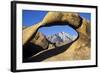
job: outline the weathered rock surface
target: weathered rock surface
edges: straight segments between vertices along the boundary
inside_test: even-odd
[[[63,14],[62,21],[63,22],[69,23],[71,25],[75,27],[78,27],[81,23],[82,20],[78,13],[66,12],[65,13],[61,13]]]
[[[42,32],[37,32],[35,36],[30,42],[36,45],[38,45],[42,47],[43,49],[47,49],[47,48],[49,44],[49,43],[44,35],[45,34],[40,33]]]
[[[82,20],[78,13],[66,12],[48,12],[48,13],[44,18],[42,22],[43,24],[41,25],[46,25],[46,26],[51,23],[60,22],[64,22],[68,23],[72,26],[77,27],[81,24],[81,20]]]

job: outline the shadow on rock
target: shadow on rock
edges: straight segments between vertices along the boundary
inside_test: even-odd
[[[30,56],[34,55],[43,50],[43,48],[37,45],[31,43],[27,43],[27,44],[23,46],[23,63],[26,59],[27,61],[27,58],[32,57]]]
[[[40,62],[48,58],[59,54],[64,52],[65,51],[70,47],[72,43],[70,43],[59,47],[57,47],[53,49],[49,49],[35,56],[30,58],[31,59],[25,60],[23,61],[26,62]]]

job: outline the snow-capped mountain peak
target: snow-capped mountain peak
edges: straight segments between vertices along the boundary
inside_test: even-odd
[[[47,37],[47,39],[53,43],[57,43],[64,42],[69,43],[74,40],[72,39],[76,37],[74,37],[69,34],[65,32],[60,32],[55,34],[54,34]]]

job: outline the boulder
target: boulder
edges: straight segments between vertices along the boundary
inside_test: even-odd
[[[44,34],[40,32],[37,32],[35,36],[30,42],[36,45],[38,45],[44,49],[47,49],[49,44]]]

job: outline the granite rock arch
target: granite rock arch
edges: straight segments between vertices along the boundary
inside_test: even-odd
[[[62,53],[55,56],[53,56],[44,60],[45,61],[54,61],[59,60],[57,61],[62,60],[76,60],[80,59],[78,60],[82,59],[80,60],[84,59],[82,60],[86,59],[90,59],[90,49],[91,51],[90,46],[90,40],[91,42],[90,34],[91,36],[90,27],[91,29],[90,24],[91,23],[84,18],[80,17],[78,13],[68,12],[48,12],[47,14],[42,21],[37,24],[33,26],[31,26],[23,30],[23,45],[27,42],[31,41],[34,34],[36,34],[37,30],[42,27],[47,26],[53,26],[49,24],[51,23],[55,23],[60,22],[68,23],[69,25],[70,26],[76,30],[79,34],[79,36],[77,40],[69,47],[68,46],[68,50],[67,50]],[[85,43],[82,43],[83,42]]]

